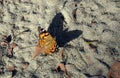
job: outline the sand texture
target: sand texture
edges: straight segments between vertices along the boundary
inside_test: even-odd
[[[4,73],[0,74],[0,78],[106,78],[111,66],[116,60],[120,62],[120,0],[0,0],[0,68],[4,67]],[[44,53],[38,55],[32,60],[32,56],[35,50],[35,47],[38,43],[39,38],[38,27],[40,26],[49,32],[53,38],[56,38],[57,46],[58,50],[56,52],[46,56]],[[54,71],[59,63],[64,71],[60,72]],[[5,55],[7,54],[13,52],[12,58]],[[64,62],[67,64],[63,64],[63,67],[60,62]],[[8,41],[7,44],[3,42],[4,40]],[[44,51],[44,47],[42,50]],[[13,73],[13,77],[11,77]],[[1,73],[1,68],[0,71]],[[67,74],[66,72],[67,69]]]

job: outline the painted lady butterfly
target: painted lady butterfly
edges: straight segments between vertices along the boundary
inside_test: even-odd
[[[55,39],[55,38],[52,37],[49,32],[40,27],[38,27],[39,35],[39,44],[40,48],[44,48],[45,50],[44,49],[45,54],[50,54],[55,52],[56,51],[57,43]]]

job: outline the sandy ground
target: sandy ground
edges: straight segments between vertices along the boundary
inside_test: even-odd
[[[65,55],[66,63],[66,68],[68,72],[72,74],[71,78],[103,78],[107,77],[107,74],[111,65],[115,60],[120,58],[119,52],[120,50],[120,0],[0,0],[0,38],[2,43],[2,39],[3,35],[12,35],[12,39],[11,43],[13,42],[17,43],[18,46],[13,49],[14,53],[14,57],[13,58],[9,58],[4,55],[0,60],[4,60],[5,66],[3,67],[10,66],[15,66],[17,71],[16,75],[12,78],[67,78],[67,75],[64,73],[58,73],[51,71],[61,62],[60,55],[60,50],[63,49],[63,54]],[[54,38],[55,36],[59,47],[57,52],[47,56],[39,55],[33,61],[31,57],[34,51],[34,47],[37,45],[38,39],[38,33],[37,29],[39,25],[40,26],[47,30]],[[7,72],[4,74],[0,75],[0,78],[11,78],[11,72]],[[29,66],[23,71],[21,71],[21,70],[23,66],[21,62],[29,62]],[[4,51],[2,46],[0,52],[8,52],[7,48],[6,47]],[[17,38],[13,39],[13,35],[11,31],[12,30],[13,30],[16,37]],[[25,30],[30,30],[27,32],[25,32],[21,34],[18,34]]]

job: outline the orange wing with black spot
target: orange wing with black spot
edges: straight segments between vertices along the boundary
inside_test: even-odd
[[[55,39],[55,38],[52,37],[49,32],[44,30],[45,29],[39,28],[39,43],[40,47],[46,49],[43,51],[47,54],[50,54],[55,52],[56,50],[57,43]]]

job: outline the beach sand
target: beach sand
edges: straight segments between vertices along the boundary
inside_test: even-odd
[[[72,74],[72,78],[96,78],[101,77],[99,78],[107,77],[107,74],[111,65],[115,60],[119,60],[120,56],[120,21],[120,1],[118,0],[0,0],[0,38],[2,43],[2,39],[3,35],[12,35],[12,39],[11,43],[14,42],[18,45],[13,49],[14,53],[14,57],[13,58],[9,58],[5,56],[1,56],[5,63],[5,66],[13,66],[13,64],[16,68],[17,72],[13,78],[67,78],[67,76],[64,72],[63,74],[54,72],[51,70],[54,69],[61,61],[60,56],[60,52],[63,48],[63,54],[65,55],[66,63],[66,68],[68,72]],[[42,55],[38,55],[33,61],[32,59],[32,55],[35,49],[34,49],[37,44],[39,38],[38,33],[38,26],[40,26],[46,30],[54,37],[55,37],[59,47],[57,52],[46,56]],[[11,78],[11,72],[0,75],[0,78]],[[29,62],[29,64],[27,68],[23,71],[21,70],[23,66],[24,65],[20,62]],[[13,35],[11,31],[11,30],[14,31],[15,38],[13,40]],[[28,32],[20,33],[26,30],[28,30]],[[4,51],[7,52],[7,48]],[[3,50],[0,50],[2,54]]]

